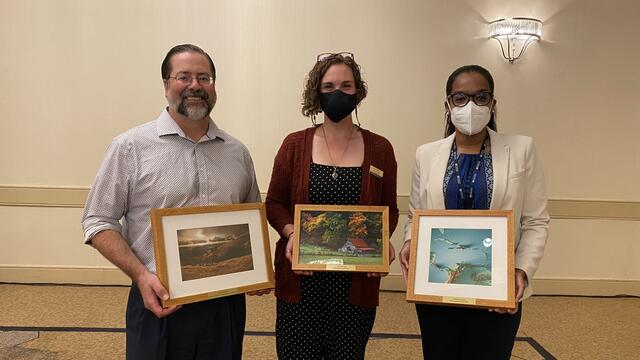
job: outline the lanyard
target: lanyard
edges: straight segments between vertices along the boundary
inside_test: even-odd
[[[479,153],[480,157],[476,164],[472,177],[469,193],[467,197],[473,205],[473,200],[474,186],[479,168],[481,164],[485,154],[486,143],[489,138],[487,133],[485,137]],[[457,152],[457,146],[455,141],[454,141],[452,150],[454,158],[454,167],[456,179],[458,185],[459,195],[459,199],[461,199],[464,205],[465,200],[465,196],[460,174],[459,167],[459,155]]]

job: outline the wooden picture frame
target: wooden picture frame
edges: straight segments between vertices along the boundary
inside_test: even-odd
[[[416,210],[413,214],[410,264],[408,278],[406,300],[411,302],[470,307],[515,309],[514,222],[512,210]]]
[[[292,270],[323,271],[368,272],[389,273],[389,231],[388,206],[310,205],[300,204],[295,206]]]
[[[263,289],[273,288],[275,284],[264,205],[260,203],[239,204],[176,208],[152,209],[151,216],[157,276],[169,292],[169,299],[161,302],[163,307],[200,301]]]

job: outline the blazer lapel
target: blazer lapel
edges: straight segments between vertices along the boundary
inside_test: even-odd
[[[435,159],[431,166],[429,174],[429,185],[428,192],[430,201],[429,208],[436,209],[445,209],[445,206],[443,190],[443,183],[450,152],[455,137],[455,133],[443,140],[434,158]]]
[[[500,209],[502,206],[506,191],[508,178],[508,173],[510,154],[510,148],[501,135],[489,129],[488,130],[490,135],[493,170],[493,175],[494,185],[490,209]]]

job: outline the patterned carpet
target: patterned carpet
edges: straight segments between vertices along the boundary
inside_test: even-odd
[[[124,359],[124,312],[128,289],[125,287],[31,285],[0,284],[0,359]],[[511,359],[639,359],[640,350],[640,298],[536,297],[526,301],[521,327]],[[372,336],[367,347],[366,359],[422,359],[418,327],[414,307],[404,301],[404,293],[383,292]],[[243,359],[275,359],[275,340],[273,332],[275,317],[275,302],[272,295],[247,298],[247,323]]]

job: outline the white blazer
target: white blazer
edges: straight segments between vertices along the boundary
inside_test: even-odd
[[[501,210],[513,210],[515,226],[515,267],[525,272],[529,283],[525,290],[523,299],[532,294],[531,280],[541,260],[548,235],[549,216],[547,210],[547,200],[543,173],[537,158],[532,138],[525,136],[500,134],[488,129],[490,137],[494,182],[490,209]],[[412,216],[415,209],[445,209],[443,182],[452,145],[455,137],[455,133],[447,138],[422,145],[417,149],[412,178],[408,220],[405,226],[405,240],[411,239]]]

